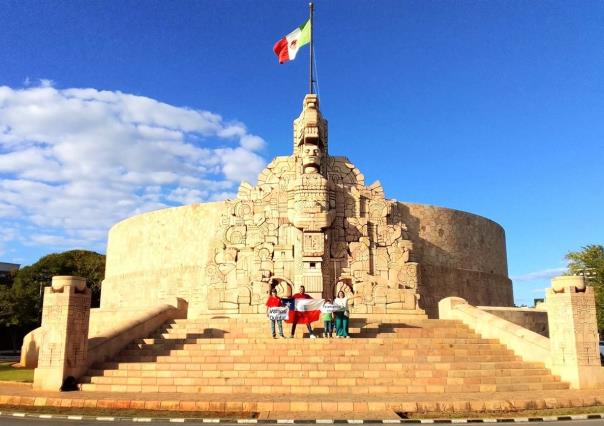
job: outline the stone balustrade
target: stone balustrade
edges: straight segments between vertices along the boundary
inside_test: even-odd
[[[572,387],[578,389],[604,388],[604,369],[600,363],[597,327],[593,289],[586,286],[583,277],[571,276],[565,276],[552,279],[552,287],[546,291],[545,308],[547,312],[549,331],[549,339],[543,336],[467,303],[464,299],[456,297],[445,298],[439,302],[439,319],[452,319],[461,321],[483,337],[497,339],[525,361],[541,362],[564,381],[569,382]]]
[[[116,354],[135,339],[146,337],[168,320],[186,317],[186,303],[180,299],[175,300],[173,304],[163,304],[136,310],[90,309],[90,291],[86,286],[85,278],[69,276],[54,276],[51,285],[45,289],[45,293],[41,327],[27,335],[22,348],[21,365],[35,368],[33,389],[56,391],[62,389],[69,379],[72,385],[92,364],[105,361]]]

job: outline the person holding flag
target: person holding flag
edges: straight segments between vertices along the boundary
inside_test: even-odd
[[[324,300],[315,300],[305,292],[305,287],[300,285],[298,293],[294,294],[292,298],[285,301],[289,306],[289,316],[287,322],[292,324],[291,334],[290,338],[294,338],[297,324],[302,323],[306,324],[309,333],[311,338],[316,338],[311,323],[318,320],[320,316],[320,309],[323,304]]]

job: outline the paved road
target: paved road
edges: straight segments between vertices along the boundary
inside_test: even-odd
[[[130,420],[117,420],[113,421],[105,420],[94,420],[84,419],[78,420],[25,417],[0,416],[0,426],[7,426],[45,425],[56,426],[97,426],[105,424],[120,423],[120,424],[129,423],[134,423]],[[571,426],[604,426],[604,419],[594,419],[590,420],[577,420],[555,421],[548,421],[544,422],[549,426],[560,425]],[[154,421],[150,422],[154,426],[175,426],[175,421]],[[263,423],[260,421],[254,425],[267,425],[274,426],[276,423]],[[383,426],[383,423],[364,423],[365,425],[378,426]],[[530,422],[513,422],[513,424],[527,424]],[[229,425],[229,423],[220,423],[220,425]],[[233,422],[232,425],[242,425]],[[537,422],[531,421],[532,425]],[[196,422],[193,424],[203,424]]]

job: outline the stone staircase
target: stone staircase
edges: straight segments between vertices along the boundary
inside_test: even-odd
[[[524,362],[495,340],[482,339],[462,323],[455,321],[419,319],[397,323],[351,319],[350,339],[302,338],[303,324],[298,325],[296,339],[272,339],[267,319],[256,316],[247,319],[219,318],[192,320],[175,320],[166,324],[151,338],[137,340],[129,345],[112,361],[93,366],[79,382],[83,391],[116,392],[234,394],[309,395],[334,394],[349,395],[456,393],[487,393],[568,389],[568,384],[562,382],[539,363]],[[289,335],[290,325],[284,324],[285,334]],[[323,331],[316,327],[317,336]]]

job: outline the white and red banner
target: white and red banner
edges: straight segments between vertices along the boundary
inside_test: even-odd
[[[307,324],[319,320],[321,309],[324,303],[324,299],[309,299],[300,298],[296,299],[283,299],[283,304],[289,308],[289,316],[287,320],[288,324],[294,322]]]

